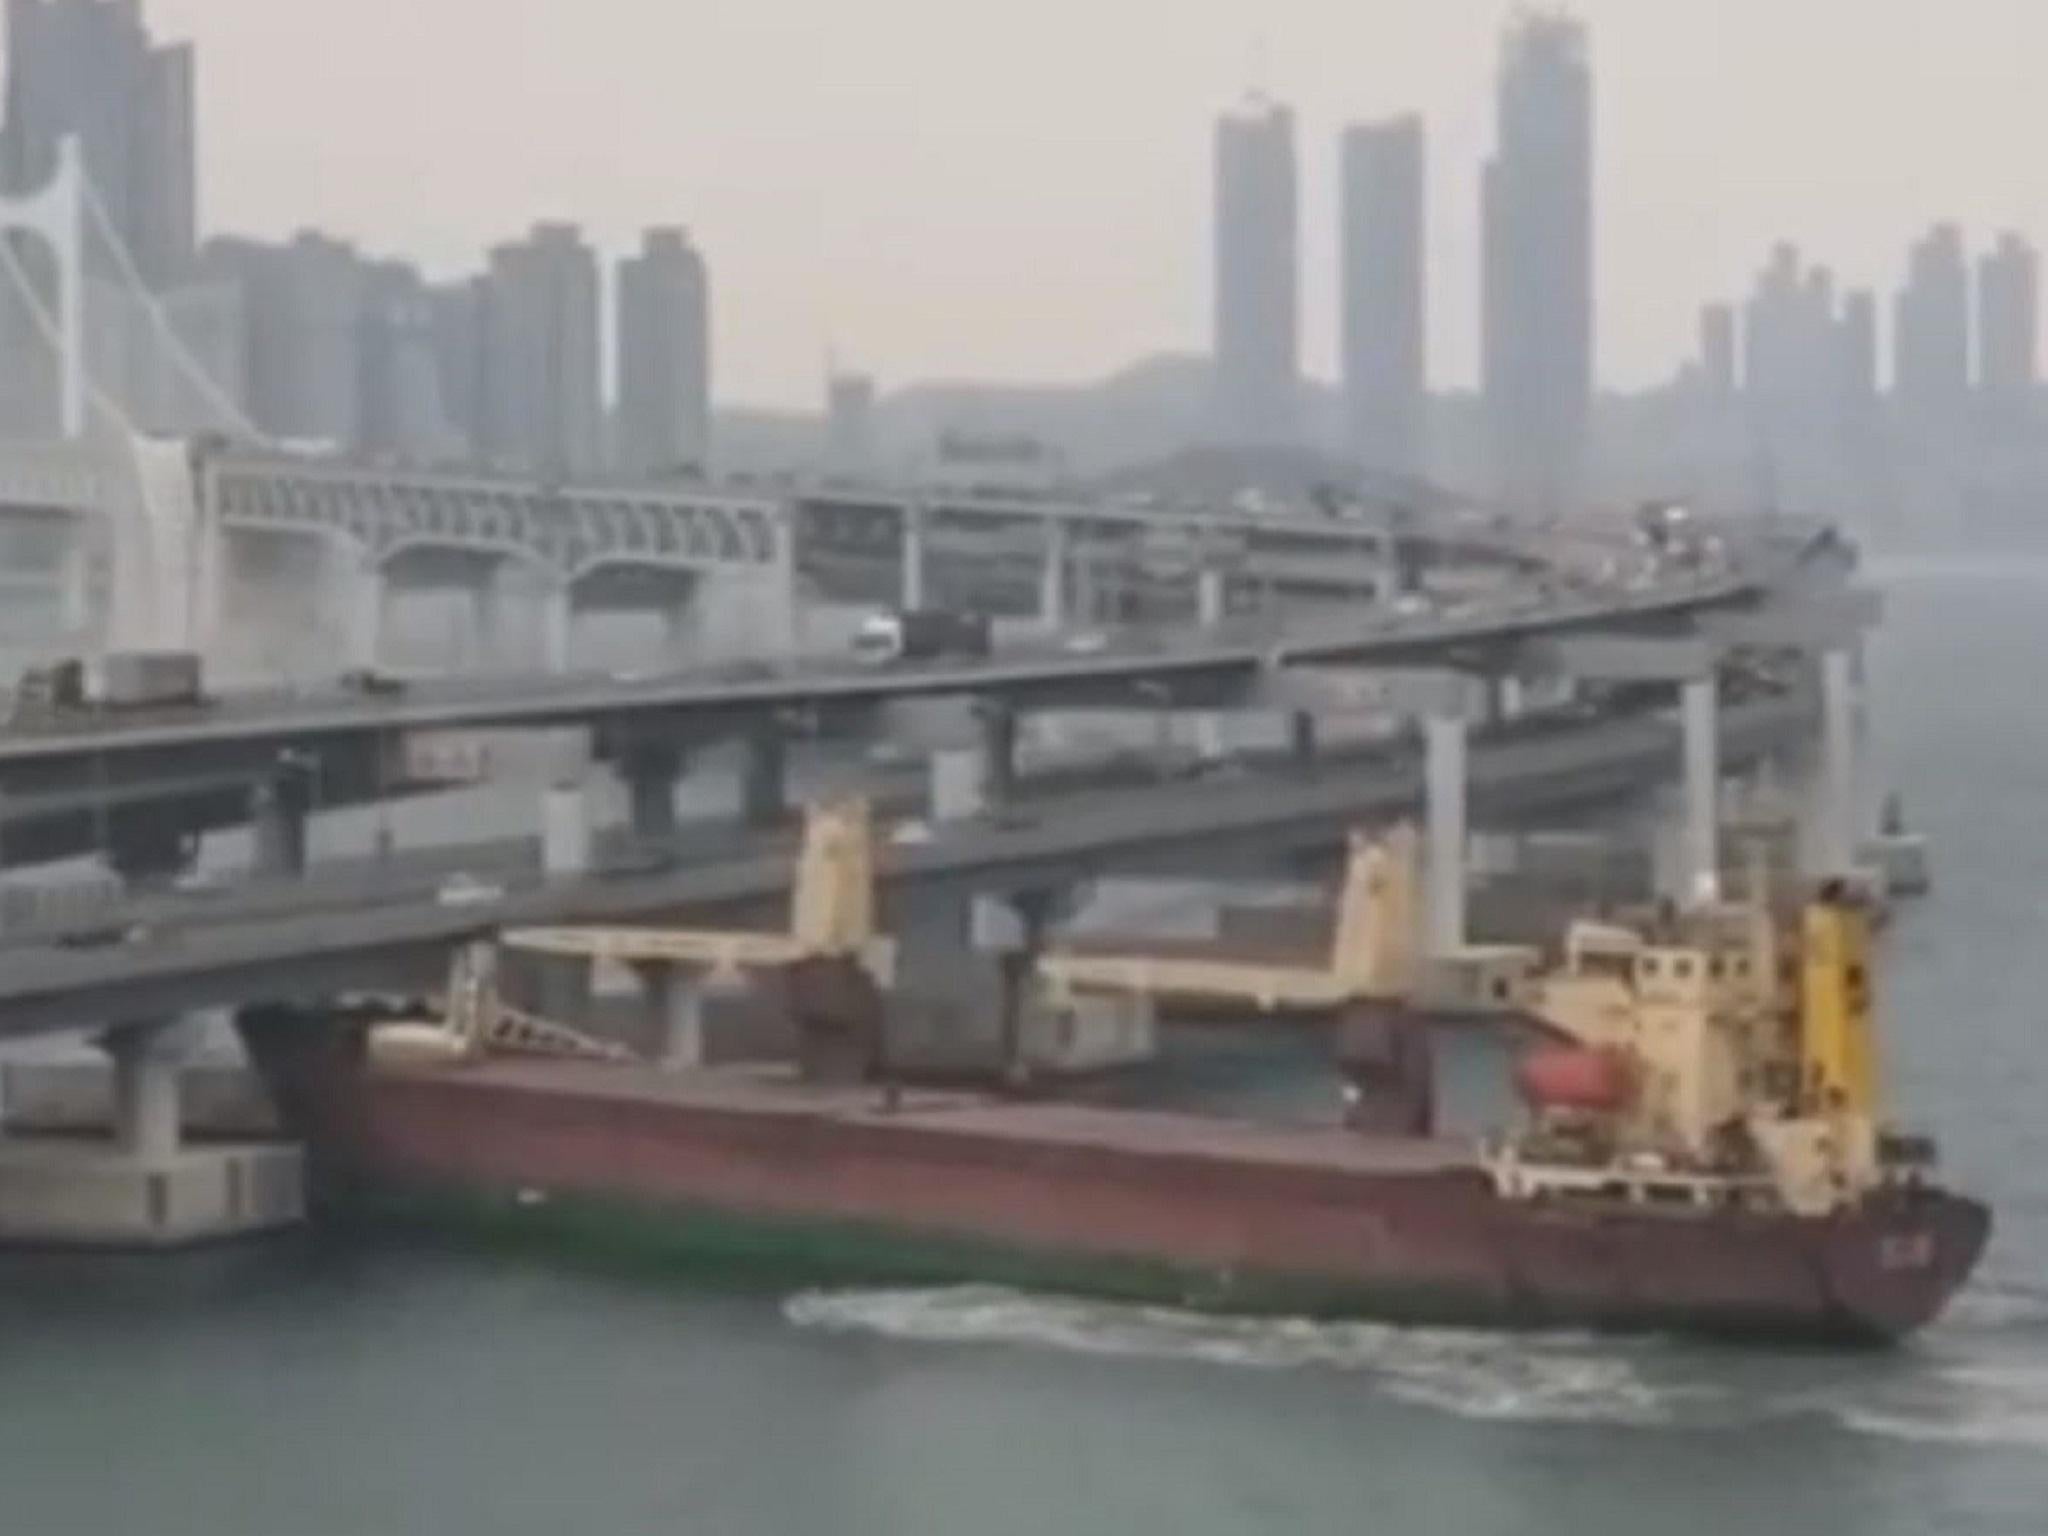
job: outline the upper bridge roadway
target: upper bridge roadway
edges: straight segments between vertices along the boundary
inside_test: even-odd
[[[790,851],[786,836],[739,843],[689,866],[603,872],[510,888],[500,901],[449,908],[420,886],[369,881],[293,902],[259,886],[192,904],[190,921],[154,924],[132,941],[93,948],[27,947],[8,950],[0,967],[0,1035],[22,1035],[215,1007],[292,1002],[320,1004],[345,993],[423,991],[439,984],[450,946],[504,925],[645,918],[681,909],[777,902],[787,891]],[[882,874],[889,892],[1053,888],[1112,872],[1243,868],[1290,849],[1328,846],[1357,820],[1411,813],[1423,797],[1421,766],[1411,755],[1374,762],[1329,763],[1314,769],[1045,799],[1023,816],[942,826],[932,844],[885,850]],[[1679,756],[1679,729],[1666,717],[1636,717],[1566,730],[1474,742],[1469,777],[1476,812],[1485,819],[1506,819],[1601,803],[1672,770]],[[1739,766],[1811,728],[1812,701],[1797,694],[1728,707],[1719,739],[1725,767]]]
[[[177,772],[187,754],[213,757],[222,749],[268,750],[433,729],[546,728],[659,719],[666,728],[692,716],[713,730],[778,710],[873,707],[893,699],[943,695],[991,697],[1020,706],[1123,701],[1164,692],[1177,702],[1220,702],[1251,688],[1262,675],[1293,666],[1450,663],[1553,633],[1667,624],[1701,612],[1758,602],[1798,565],[1798,554],[1780,548],[1711,575],[1683,578],[1635,591],[1521,595],[1450,617],[1370,613],[1260,634],[1231,627],[1173,635],[1081,656],[1058,651],[875,669],[816,659],[781,666],[630,677],[597,675],[448,684],[394,695],[256,695],[173,716],[108,717],[0,732],[0,776],[91,761],[144,760],[152,771]]]

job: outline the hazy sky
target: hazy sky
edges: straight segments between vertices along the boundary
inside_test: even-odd
[[[650,221],[689,223],[713,264],[717,385],[724,402],[814,404],[826,345],[892,384],[921,376],[1083,379],[1150,350],[1208,345],[1211,118],[1255,82],[1297,108],[1303,166],[1306,363],[1327,375],[1335,335],[1333,137],[1343,121],[1420,110],[1429,128],[1433,377],[1467,383],[1476,357],[1477,166],[1491,141],[1491,88],[1503,0],[650,0],[146,0],[157,31],[200,43],[203,218],[207,226],[270,234],[313,223],[452,273],[536,216],[577,218],[613,254]],[[1893,285],[1908,237],[1934,216],[1963,220],[1976,248],[2009,223],[2048,236],[2048,4],[2041,0],[1579,0],[1592,31],[1598,92],[1600,362],[1607,383],[1661,378],[1690,344],[1696,302],[1744,286],[1772,237],[1790,234],[1854,282]]]

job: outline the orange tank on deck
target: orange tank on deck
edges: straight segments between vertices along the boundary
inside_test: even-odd
[[[1516,1088],[1523,1100],[1533,1108],[1602,1112],[1616,1112],[1627,1105],[1635,1092],[1634,1074],[1626,1057],[1614,1051],[1562,1046],[1546,1046],[1525,1053],[1516,1067]]]

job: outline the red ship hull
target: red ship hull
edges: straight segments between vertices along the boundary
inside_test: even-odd
[[[871,1089],[807,1089],[754,1074],[665,1075],[631,1068],[509,1063],[436,1072],[364,1074],[325,1117],[329,1147],[388,1202],[481,1218],[493,1227],[640,1239],[655,1247],[816,1280],[1003,1280],[1211,1307],[1496,1326],[1585,1326],[1864,1341],[1894,1340],[1931,1320],[1973,1269],[1988,1233],[1988,1212],[1971,1200],[1928,1189],[1830,1216],[1535,1204],[1500,1199],[1467,1154],[1448,1144],[1216,1121],[1186,1116],[913,1092],[891,1108]]]

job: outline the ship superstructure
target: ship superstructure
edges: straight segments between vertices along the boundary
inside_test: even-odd
[[[1656,912],[1632,924],[1579,920],[1569,928],[1560,965],[1536,982],[1530,1006],[1541,1022],[1565,1041],[1531,1050],[1518,1074],[1531,1122],[1488,1157],[1497,1187],[1505,1198],[1609,1199],[1824,1215],[1889,1192],[1916,1189],[1931,1172],[1932,1143],[1893,1131],[1883,1123],[1874,1024],[1869,911],[1853,891],[1831,884],[1793,905],[1775,902],[1758,873],[1746,901]]]

